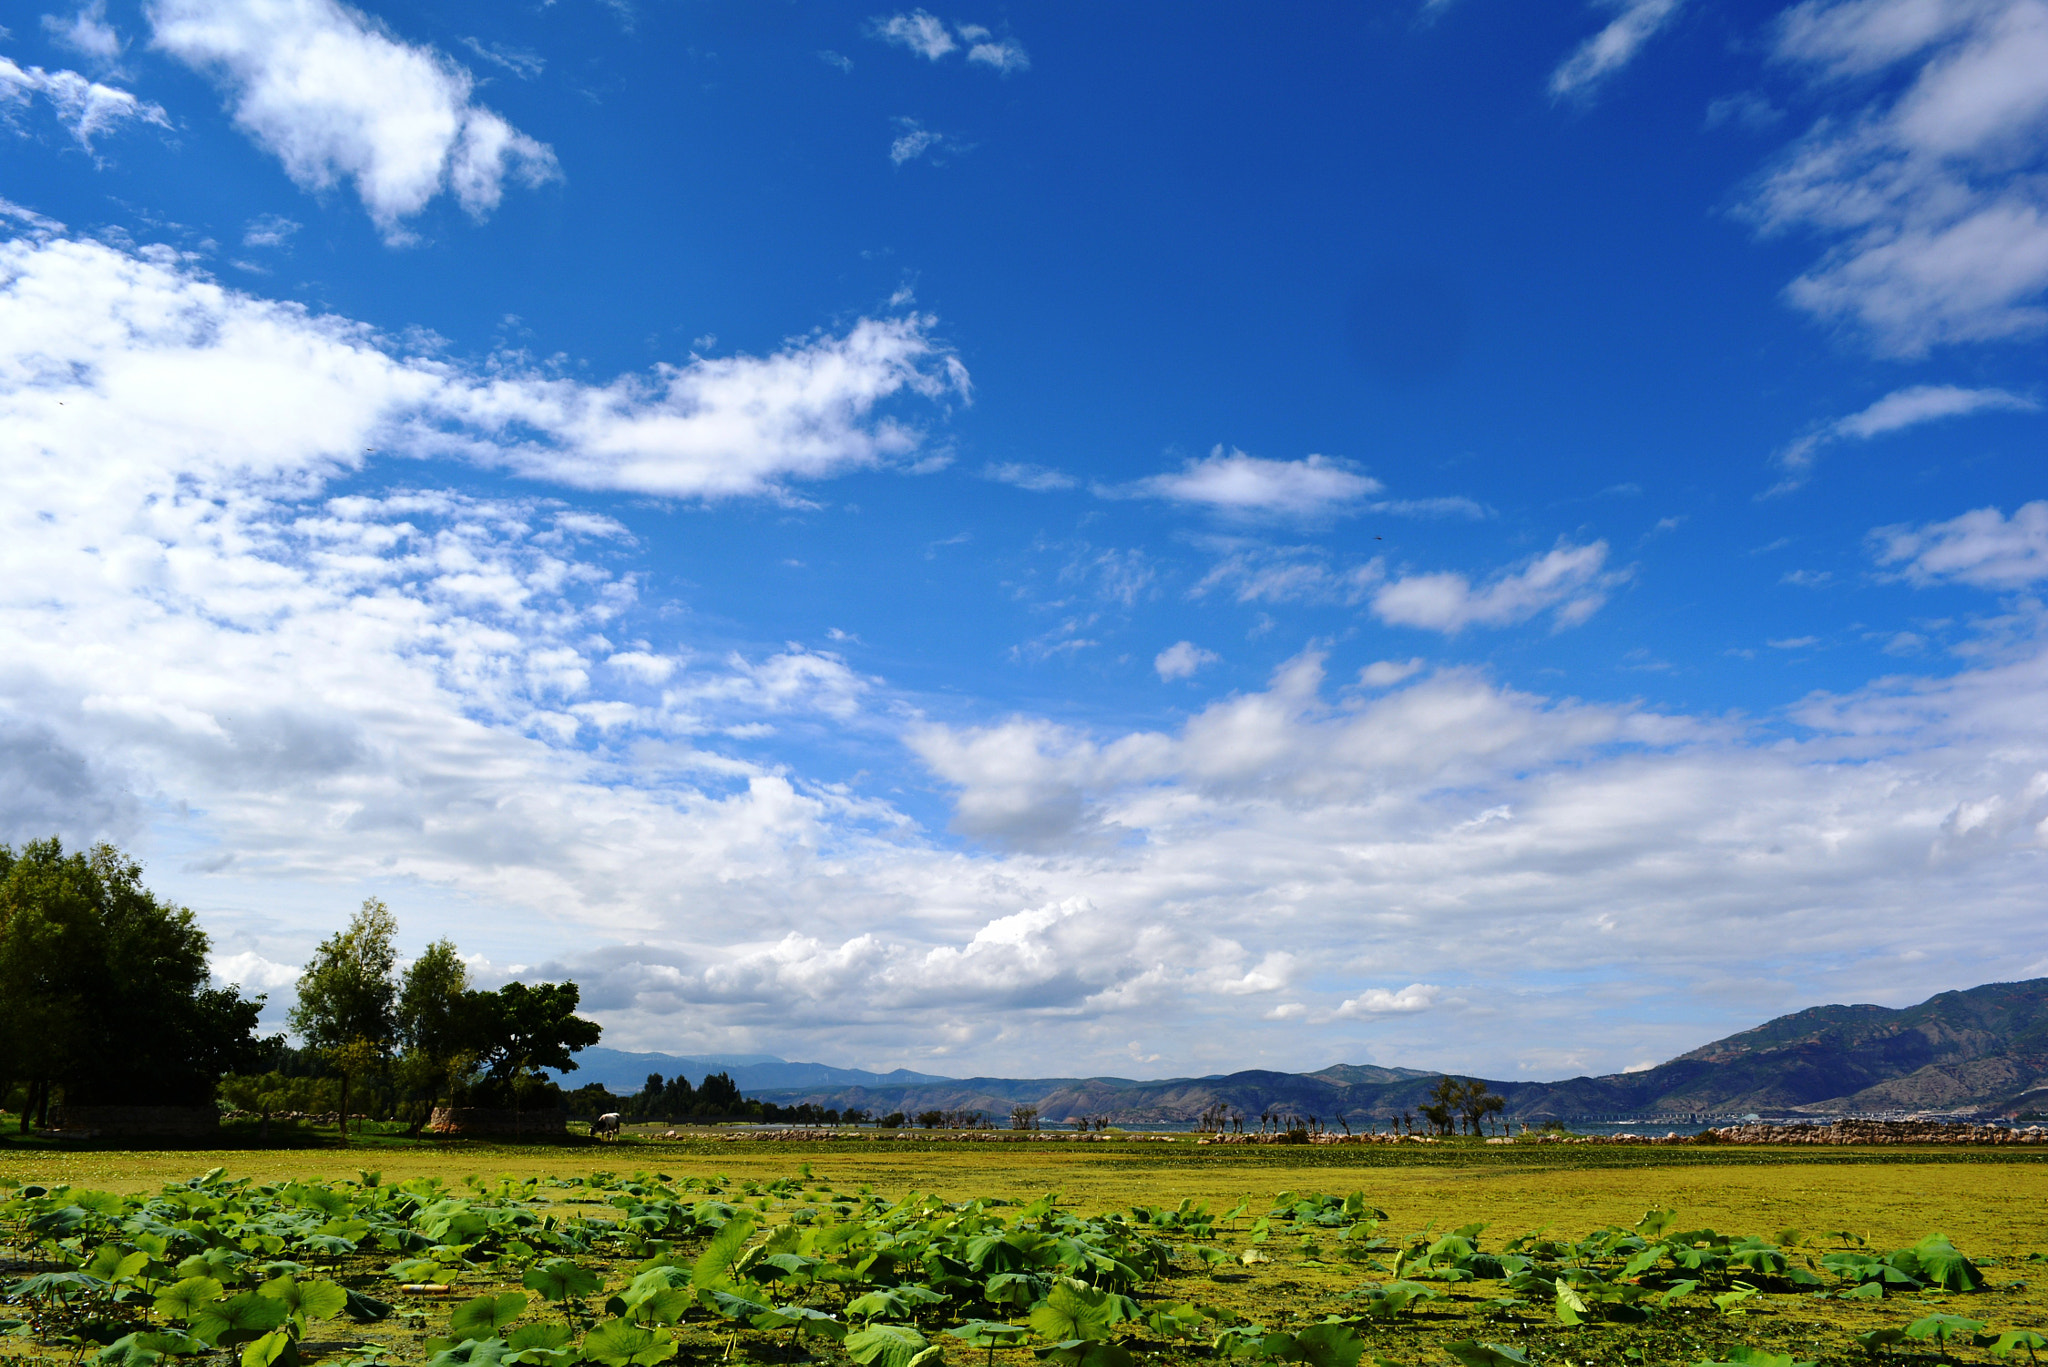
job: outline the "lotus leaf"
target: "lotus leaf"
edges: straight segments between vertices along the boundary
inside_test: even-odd
[[[465,1302],[455,1308],[450,1317],[449,1326],[451,1334],[482,1339],[496,1337],[498,1330],[516,1320],[526,1309],[528,1297],[519,1292],[508,1292],[498,1295],[484,1295]]]
[[[560,1302],[594,1293],[603,1285],[597,1276],[566,1259],[556,1259],[527,1271],[522,1280],[523,1287],[537,1292],[549,1301]]]
[[[191,1320],[192,1331],[199,1337],[222,1347],[251,1341],[279,1328],[292,1313],[283,1300],[253,1292],[243,1293],[231,1299],[205,1305]]]
[[[1135,1367],[1135,1359],[1129,1351],[1120,1345],[1103,1341],[1073,1340],[1059,1343],[1037,1350],[1036,1355],[1043,1359],[1057,1363],[1064,1367]]]
[[[167,1318],[190,1321],[203,1306],[223,1298],[225,1289],[219,1281],[203,1276],[192,1276],[183,1279],[162,1291],[155,1300],[155,1311]]]
[[[1529,1360],[1524,1351],[1510,1346],[1467,1340],[1459,1340],[1442,1345],[1445,1351],[1463,1367],[1529,1367]]]
[[[1968,1337],[1986,1328],[1982,1322],[1964,1317],[1941,1313],[1935,1313],[1916,1319],[1905,1330],[1905,1337],[1916,1340],[1932,1339],[1944,1345],[1952,1339]]]
[[[674,1357],[678,1349],[671,1336],[664,1331],[647,1329],[613,1319],[599,1326],[586,1336],[581,1346],[582,1358],[611,1367],[653,1367]]]
[[[802,1306],[780,1306],[750,1320],[754,1327],[769,1330],[791,1328],[793,1336],[810,1335],[834,1339],[844,1339],[847,1327],[836,1318],[822,1311]]]
[[[842,1344],[849,1356],[863,1367],[907,1367],[931,1346],[922,1335],[908,1325],[876,1324],[847,1335]]]
[[[2012,1330],[1999,1335],[1992,1343],[1985,1345],[1994,1355],[2002,1357],[2009,1355],[2017,1349],[2024,1349],[2032,1358],[2039,1350],[2048,1349],[2048,1338],[2037,1332],[2029,1330]]]
[[[240,1356],[241,1367],[291,1367],[298,1361],[297,1342],[288,1331],[276,1330],[249,1342],[244,1348]]]
[[[1107,1303],[1107,1294],[1067,1282],[1061,1282],[1053,1287],[1045,1300],[1031,1310],[1028,1320],[1030,1327],[1044,1338],[1057,1341],[1106,1339],[1117,1314]]]

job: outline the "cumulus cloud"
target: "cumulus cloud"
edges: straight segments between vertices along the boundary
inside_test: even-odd
[[[21,67],[5,57],[0,57],[0,108],[25,106],[38,94],[49,103],[58,120],[87,152],[93,151],[93,138],[129,123],[140,122],[170,129],[170,119],[161,106],[140,100],[130,92],[97,82],[71,70],[48,71],[39,66]]]
[[[1879,528],[1870,535],[1877,563],[1897,567],[1896,573],[1921,586],[1950,581],[1991,589],[2019,589],[2048,578],[2048,501],[2034,501],[2017,508],[2009,519],[1997,508],[1976,509],[1949,520],[1916,527],[1904,525]]]
[[[1360,681],[1364,686],[1372,688],[1387,688],[1402,682],[1425,669],[1426,663],[1420,656],[1404,661],[1382,660],[1365,666],[1360,673]]]
[[[471,98],[474,82],[466,70],[433,48],[404,43],[371,18],[334,0],[151,0],[146,8],[155,46],[214,79],[228,91],[236,123],[281,161],[294,182],[315,192],[351,181],[374,222],[394,242],[408,240],[403,224],[441,193],[452,193],[465,211],[479,220],[498,207],[506,180],[533,187],[559,175],[553,152]]]
[[[292,965],[274,962],[253,951],[244,951],[239,953],[215,956],[209,960],[209,969],[214,979],[221,984],[239,986],[246,994],[271,993],[294,986],[302,970]]]
[[[1777,456],[1787,473],[1784,479],[1767,493],[1778,494],[1798,488],[1806,482],[1822,448],[1843,440],[1864,440],[1941,419],[1988,411],[2039,411],[2039,401],[2001,389],[1922,384],[1894,391],[1859,412],[1830,422],[1793,443]]]
[[[545,380],[411,356],[359,325],[228,291],[156,254],[55,239],[0,248],[0,814],[26,835],[63,809],[66,840],[140,829],[154,884],[196,907],[241,976],[300,962],[363,890],[390,894],[410,936],[452,932],[467,952],[577,980],[616,1044],[681,1052],[757,1049],[964,1071],[1108,1071],[1137,1027],[1175,1026],[1171,1072],[1373,1056],[1511,1075],[1568,1022],[1588,1067],[1668,1054],[1802,1000],[1907,999],[1936,985],[1986,980],[2042,952],[2038,865],[2048,837],[2048,652],[2020,637],[1949,677],[1900,677],[1809,700],[1760,724],[1524,692],[1469,669],[1366,671],[1333,684],[1314,651],[1167,728],[1091,728],[1032,714],[944,722],[829,651],[690,640],[688,603],[645,601],[644,555],[604,506],[426,488],[414,449],[496,461],[539,431],[567,468],[570,429],[472,421]],[[1621,965],[1719,1013],[1650,1023],[1611,986]],[[808,470],[858,468],[859,452],[812,467],[799,452],[754,463],[742,486],[772,498]],[[806,735],[803,762],[763,762],[727,743],[766,726]],[[845,331],[789,345],[832,352],[854,388],[880,383]],[[1435,1001],[1512,1002],[1519,1032],[1473,1010],[1401,1010],[1434,987]],[[882,779],[821,778],[811,757],[839,743]],[[752,402],[816,407],[804,365]],[[923,805],[937,788],[969,847],[926,828]],[[1960,940],[1926,906],[1968,906],[1977,933]],[[957,393],[939,349],[917,363],[943,398]],[[744,432],[783,429],[750,408]]]
[[[1830,244],[1817,263],[1789,285],[1790,301],[1816,317],[1854,329],[1882,354],[1917,357],[1938,346],[2031,336],[2048,325],[2041,297],[2048,284],[2048,9],[2042,0],[1997,0],[1936,4],[1912,0],[1805,0],[1780,18],[1773,53],[1778,64],[1806,75],[1815,93],[1842,105],[1821,117],[1759,181],[1746,210],[1765,233],[1809,232]]]
[[[1335,1012],[1339,1018],[1365,1018],[1394,1014],[1410,1014],[1430,1010],[1444,991],[1441,987],[1421,983],[1414,983],[1397,991],[1375,988],[1343,1001]]]
[[[1548,85],[1554,98],[1588,98],[1600,83],[1629,64],[1652,37],[1672,20],[1684,0],[1602,0],[1602,7],[1614,11],[1616,16],[1600,31],[1588,39],[1553,72]]]
[[[1580,625],[1603,605],[1609,592],[1627,576],[1605,570],[1608,548],[1604,540],[1580,546],[1561,541],[1555,549],[1525,561],[1519,568],[1502,571],[1476,587],[1463,573],[1445,572],[1409,575],[1394,579],[1372,593],[1371,611],[1390,625],[1414,626],[1455,635],[1470,626],[1510,626],[1551,611],[1556,629]]]
[[[1163,650],[1155,658],[1153,667],[1162,681],[1169,682],[1191,677],[1206,665],[1218,662],[1221,656],[1183,640]]]

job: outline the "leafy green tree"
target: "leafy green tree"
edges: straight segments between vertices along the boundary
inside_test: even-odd
[[[298,1000],[289,1015],[290,1023],[308,1044],[324,1051],[341,1078],[341,1138],[347,1143],[350,1086],[389,1056],[398,1034],[395,936],[396,920],[382,900],[367,898],[346,929],[321,943],[297,983]]]
[[[513,982],[494,992],[468,992],[463,997],[464,1026],[475,1046],[476,1057],[487,1075],[488,1091],[509,1099],[515,1114],[524,1108],[527,1097],[537,1089],[554,1091],[540,1076],[542,1070],[569,1072],[578,1068],[572,1054],[598,1042],[602,1027],[575,1014],[581,991],[574,982],[529,984]]]
[[[413,1095],[409,1105],[415,1135],[423,1128],[444,1088],[451,1094],[458,1078],[474,1068],[478,1054],[473,1007],[465,1000],[471,993],[469,972],[452,941],[444,938],[430,945],[403,973],[395,1010],[396,1033],[402,1052],[397,1068],[402,1086]]]
[[[256,1056],[253,1034],[263,1001],[210,985],[208,938],[189,910],[160,900],[141,885],[141,866],[109,844],[67,855],[55,838],[13,849],[0,845],[0,1031],[0,1095],[18,1080],[28,1085],[21,1126],[44,1118],[57,1090],[68,1104],[203,1105],[210,1102],[217,1079]]]

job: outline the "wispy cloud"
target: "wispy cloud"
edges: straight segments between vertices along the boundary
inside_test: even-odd
[[[1035,492],[1051,492],[1075,488],[1078,482],[1075,478],[1057,469],[1028,463],[1002,462],[985,465],[982,472],[984,478]]]
[[[58,45],[86,58],[89,64],[104,73],[117,65],[126,45],[118,32],[106,19],[106,0],[90,0],[67,17],[49,14],[42,16],[42,27]]]
[[[881,41],[901,47],[935,62],[959,47],[944,21],[927,11],[918,9],[910,12],[870,20],[870,33]]]
[[[1602,7],[1616,12],[1614,17],[1601,31],[1589,38],[1553,72],[1548,87],[1555,98],[1589,99],[1599,84],[1632,62],[1647,42],[1675,16],[1684,0],[1602,0]]]
[[[537,53],[494,42],[486,42],[472,36],[466,36],[460,41],[477,57],[521,79],[535,79],[545,72],[546,60]]]
[[[1994,506],[1975,510],[1949,520],[1916,526],[1900,525],[1876,529],[1869,537],[1878,564],[1896,568],[1895,573],[1921,586],[1950,581],[1995,589],[2019,589],[2048,579],[2048,501],[2034,501],[2018,507],[2009,518]]]
[[[942,165],[953,156],[972,150],[971,146],[949,135],[924,126],[918,119],[900,116],[895,121],[898,131],[890,145],[890,159],[897,166],[920,159],[927,159]]]
[[[5,57],[0,57],[0,108],[7,104],[24,105],[39,94],[51,105],[58,120],[85,151],[92,152],[94,139],[127,123],[138,122],[169,129],[171,122],[162,106],[142,101],[130,92],[97,82],[71,70],[48,71],[39,66],[21,67]]]
[[[1031,63],[1025,48],[1013,39],[998,37],[985,27],[978,25],[958,25],[959,33],[969,44],[966,61],[986,65],[1004,75],[1027,70]]]
[[[1562,540],[1555,549],[1526,561],[1517,568],[1500,572],[1476,587],[1464,574],[1449,572],[1408,575],[1395,579],[1373,592],[1370,610],[1384,622],[1456,634],[1472,626],[1505,627],[1552,611],[1557,630],[1581,624],[1604,604],[1610,591],[1627,578],[1626,572],[1609,572],[1605,567],[1609,548],[1604,540],[1577,546]]]
[[[1028,51],[1013,38],[998,35],[984,25],[958,22],[950,29],[938,16],[920,8],[909,12],[872,18],[867,28],[871,37],[907,50],[935,63],[964,48],[967,63],[986,66],[1004,76],[1030,69]]]
[[[1157,498],[1234,514],[1312,516],[1354,511],[1362,501],[1384,489],[1382,483],[1342,462],[1317,455],[1294,461],[1269,460],[1217,445],[1207,458],[1191,459],[1179,471],[1145,478],[1126,486],[1098,488],[1098,492],[1110,496]]]
[[[1989,411],[2038,411],[2042,405],[2035,399],[1998,388],[1965,388],[1952,385],[1916,385],[1894,391],[1860,411],[1831,421],[1788,446],[1776,458],[1786,472],[1781,482],[1765,491],[1766,496],[1788,493],[1806,483],[1822,449],[1843,440],[1862,441],[1937,420]]]
[[[1836,101],[1760,180],[1745,209],[1765,234],[1807,231],[1832,245],[1786,291],[1791,301],[1817,318],[1850,328],[1882,355],[1919,356],[1938,346],[2031,336],[2048,327],[2048,174],[2048,7],[2035,0],[1932,4],[1917,0],[1807,0],[1783,13],[1772,54],[1780,65],[1806,75],[1813,95]]]

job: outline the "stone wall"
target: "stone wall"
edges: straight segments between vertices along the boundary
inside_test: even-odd
[[[122,1138],[139,1137],[188,1138],[213,1138],[219,1134],[219,1113],[216,1107],[132,1106],[59,1106],[51,1109],[51,1128],[61,1136]]]
[[[2048,1144],[2048,1136],[2039,1125],[2023,1129],[1960,1122],[1851,1120],[1822,1125],[1788,1125],[1748,1124],[1715,1129],[1709,1132],[1721,1142],[1751,1144],[1863,1145],[1940,1144]]]
[[[532,1136],[558,1136],[567,1134],[567,1114],[560,1109],[528,1110],[435,1107],[426,1128],[430,1133],[447,1135]]]

